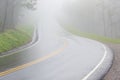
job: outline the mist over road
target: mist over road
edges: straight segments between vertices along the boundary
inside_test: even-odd
[[[23,60],[18,59],[22,62],[19,63],[21,63],[27,60],[28,62],[18,66],[16,66],[13,68],[9,68],[6,70],[0,73],[0,75],[3,75],[0,78],[0,80],[98,80],[107,72],[110,67],[112,63],[112,53],[110,49],[104,45],[96,41],[90,40],[86,38],[79,37],[72,35],[64,30],[57,20],[57,16],[60,14],[62,7],[63,3],[65,5],[64,1],[67,2],[64,0],[40,0],[39,2],[37,14],[35,15],[39,15],[38,20],[38,25],[39,40],[37,44],[32,49],[25,51],[21,52],[26,54],[20,59],[26,58]],[[15,62],[15,61],[11,63],[12,64],[16,63]]]

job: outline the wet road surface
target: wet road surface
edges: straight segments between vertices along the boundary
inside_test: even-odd
[[[108,70],[112,61],[112,56],[111,52],[107,47],[100,43],[95,41],[80,37],[74,36],[66,32],[65,31],[59,24],[56,20],[56,16],[58,12],[61,7],[60,7],[64,1],[65,0],[50,0],[52,1],[46,0],[42,0],[40,3],[40,10],[37,12],[40,12],[39,22],[38,26],[39,40],[36,45],[32,46],[31,48],[24,51],[22,51],[13,56],[7,57],[2,58],[0,66],[1,73],[0,74],[1,75],[0,80],[88,80],[97,80],[101,78]],[[101,72],[98,70],[100,67],[104,62],[108,55],[109,54],[110,56],[107,61],[108,61],[106,65],[102,70]]]

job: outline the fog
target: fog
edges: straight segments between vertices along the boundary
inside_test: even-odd
[[[37,4],[37,0],[0,0],[0,30],[1,32],[7,29],[11,29],[11,28],[13,29],[14,27],[26,25],[32,26],[36,24],[36,19],[37,15],[36,17],[37,6],[36,8]]]
[[[57,22],[63,27],[72,27],[82,32],[91,33],[95,34],[112,38],[120,38],[120,1],[118,0],[61,0],[59,1],[55,0],[53,1],[51,0],[51,3],[54,2],[54,5],[51,6],[47,1],[48,0],[44,0],[47,2],[43,2],[46,4],[42,4],[43,0],[31,0],[34,1],[30,3],[30,0],[0,0],[1,1],[0,6],[0,31],[3,31],[3,29],[10,28],[23,25],[35,26],[40,23],[41,27],[43,23],[48,21],[50,24],[49,20],[54,17],[55,18],[56,18],[53,22],[53,24],[55,20]],[[55,27],[49,27],[55,29],[57,28]],[[21,5],[21,3],[24,3],[24,5]],[[56,9],[55,7],[56,5]],[[48,27],[47,29],[49,29]]]
[[[60,22],[61,20],[62,24],[65,24],[64,28],[65,27],[72,27],[76,28],[80,31],[82,32],[91,33],[99,35],[108,37],[113,38],[120,38],[120,1],[118,0],[69,0],[71,1],[66,1],[67,4],[64,4],[63,9],[62,17],[63,16],[65,17],[63,18],[60,17]]]

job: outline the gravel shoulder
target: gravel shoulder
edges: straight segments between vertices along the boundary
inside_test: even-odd
[[[105,44],[108,45],[113,51],[114,55],[114,59],[112,67],[108,73],[105,77],[104,80],[120,80],[120,44],[107,44],[109,43]]]

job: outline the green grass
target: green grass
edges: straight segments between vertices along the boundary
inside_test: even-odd
[[[0,53],[5,52],[10,50],[21,46],[31,41],[31,37],[33,37],[31,35],[33,31],[33,29],[29,30],[24,28],[19,28],[15,29],[11,29],[4,31],[6,32],[0,33]]]
[[[88,38],[93,39],[98,41],[110,43],[119,44],[120,43],[120,39],[115,39],[103,36],[102,36],[95,34],[88,33],[79,31],[79,30],[73,27],[65,27],[68,31],[76,35]]]
[[[21,31],[30,36],[33,34],[34,28],[33,26],[29,25],[20,25],[16,27],[16,29]]]

